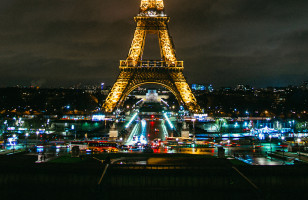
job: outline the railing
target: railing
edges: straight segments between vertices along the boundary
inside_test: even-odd
[[[135,61],[125,60],[121,60],[120,62],[120,66],[123,67],[178,67],[182,68],[183,66],[183,61],[156,61],[152,60],[146,61]]]
[[[176,170],[174,169],[183,170],[204,170],[205,168],[204,166],[200,165],[193,166],[185,165],[144,165],[130,164],[126,165],[120,164],[114,164],[110,166],[111,168],[111,169],[132,170],[132,169],[137,170]]]

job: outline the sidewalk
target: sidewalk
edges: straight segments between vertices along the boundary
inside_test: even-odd
[[[13,150],[1,149],[0,151],[0,155],[17,154],[16,153],[26,152],[25,151],[25,149],[19,149],[15,150],[17,149]]]
[[[306,163],[308,163],[308,154],[306,153],[300,153],[300,157],[298,154],[299,153],[284,152],[285,153],[281,152],[275,152],[274,154],[278,155],[282,157],[282,156],[291,158],[300,160]]]

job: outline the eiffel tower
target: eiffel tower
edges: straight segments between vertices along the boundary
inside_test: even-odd
[[[140,12],[134,19],[137,25],[127,59],[120,61],[120,73],[116,81],[103,106],[104,111],[108,113],[113,112],[115,108],[123,106],[126,97],[135,89],[145,84],[157,84],[163,86],[174,94],[180,105],[182,105],[192,113],[199,113],[201,110],[183,74],[183,61],[178,61],[176,57],[174,45],[168,30],[168,23],[170,19],[164,12],[164,0],[141,0]],[[145,43],[146,34],[154,34],[158,35],[161,56],[161,60],[142,60]]]

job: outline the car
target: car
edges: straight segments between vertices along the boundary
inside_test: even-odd
[[[140,148],[137,146],[132,146],[128,149],[131,151],[140,151]]]
[[[145,146],[144,151],[143,149],[143,153],[154,153],[153,148],[152,150],[151,146],[147,146],[149,145]]]
[[[124,151],[128,151],[129,150],[129,146],[125,145],[122,145],[118,148],[120,148],[120,150]]]

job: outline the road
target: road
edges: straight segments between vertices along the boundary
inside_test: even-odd
[[[160,139],[163,141],[164,139],[165,141],[165,137],[162,125],[163,121],[159,120],[149,120],[147,121],[146,122],[146,132],[144,133],[146,136],[148,141],[151,142],[155,139],[159,138]]]
[[[135,125],[135,126],[131,132],[131,133],[126,143],[128,145],[132,145],[138,142],[142,143],[143,144],[150,144],[156,139],[160,139],[163,141],[165,140],[165,136],[163,126],[164,122],[161,120],[156,120],[144,119]]]

